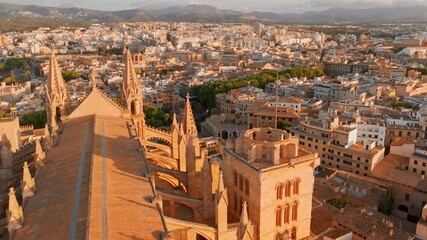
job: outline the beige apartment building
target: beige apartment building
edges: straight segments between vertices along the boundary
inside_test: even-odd
[[[372,140],[368,140],[361,142],[357,142],[357,134],[358,130],[357,125],[340,125],[339,118],[336,112],[329,110],[329,118],[324,118],[320,120],[309,120],[301,121],[299,125],[290,129],[292,135],[299,137],[299,144],[304,147],[310,150],[318,153],[321,160],[322,165],[339,169],[366,176],[369,176],[375,167],[384,157],[385,148],[381,146],[377,146],[376,142]]]

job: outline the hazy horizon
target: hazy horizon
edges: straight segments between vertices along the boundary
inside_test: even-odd
[[[275,0],[264,1],[250,0],[229,0],[225,1],[211,0],[160,0],[156,1],[150,0],[123,0],[119,1],[115,0],[76,0],[72,1],[68,0],[0,0],[3,3],[9,3],[25,5],[36,5],[56,7],[76,7],[93,9],[98,10],[124,10],[138,8],[161,8],[173,6],[182,6],[190,4],[207,4],[222,9],[229,9],[248,12],[253,11],[269,11],[279,13],[299,13],[309,11],[319,11],[338,7],[354,9],[381,7],[392,7],[412,5],[427,5],[427,0],[295,0],[291,1]]]

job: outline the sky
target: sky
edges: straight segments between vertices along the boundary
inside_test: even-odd
[[[78,7],[102,10],[120,10],[137,8],[141,7],[150,8],[158,8],[181,5],[196,4],[206,4],[223,9],[231,9],[241,11],[268,11],[280,13],[285,13],[292,12],[299,13],[307,11],[319,11],[335,7],[352,8],[368,8],[384,6],[392,7],[396,6],[413,5],[427,5],[427,0],[268,0],[264,1],[260,0],[0,0],[0,2],[6,2],[20,4],[29,4],[47,6],[74,7]]]

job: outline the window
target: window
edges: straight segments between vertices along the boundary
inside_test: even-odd
[[[414,160],[414,164],[417,165],[418,163],[418,161],[416,160]]]
[[[423,170],[421,170],[421,174],[424,175],[425,175],[425,171]]]
[[[243,178],[240,174],[239,176],[239,190],[242,191],[243,191]]]
[[[282,199],[283,193],[283,185],[282,183],[278,183],[276,186],[276,198],[278,199]]]
[[[297,221],[298,213],[298,202],[296,201],[294,201],[292,208],[292,219],[293,221]]]
[[[276,226],[281,226],[282,212],[282,207],[280,206],[279,205],[276,209]]]
[[[417,171],[417,169],[415,168],[413,168],[413,172],[416,173]]]
[[[296,227],[293,227],[292,230],[291,236],[292,240],[296,240],[297,238],[297,232]]]
[[[284,223],[287,224],[290,222],[290,205],[288,204],[286,204],[284,208]]]
[[[233,172],[234,179],[234,183],[235,187],[238,187],[238,175],[236,171]]]
[[[424,161],[422,164],[423,167],[426,167],[426,163]]]
[[[245,179],[245,192],[246,196],[249,196],[249,183],[248,179]]]
[[[368,166],[365,166],[364,169],[367,170],[368,170]]]
[[[291,195],[291,182],[289,181],[287,181],[285,187],[285,197],[290,197]]]
[[[405,201],[409,201],[410,199],[410,195],[407,193],[405,193],[405,198],[404,196]]]
[[[294,195],[298,195],[299,193],[299,184],[301,180],[298,178],[297,177],[294,181],[293,188],[293,193]]]

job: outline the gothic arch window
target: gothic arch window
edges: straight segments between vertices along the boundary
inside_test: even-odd
[[[296,178],[293,183],[293,193],[294,195],[298,195],[299,193],[299,187],[301,180],[300,178]]]
[[[297,230],[295,226],[292,228],[291,236],[292,240],[296,240],[297,238]]]
[[[292,208],[292,219],[293,221],[297,221],[298,215],[298,202],[296,201],[294,201]]]
[[[291,195],[291,182],[289,181],[287,181],[285,187],[285,197],[290,197]]]
[[[278,183],[276,186],[276,198],[278,199],[282,199],[283,193],[283,185],[282,183]]]
[[[290,205],[288,204],[286,204],[284,208],[284,223],[287,224],[290,222]]]
[[[276,209],[276,226],[281,226],[282,222],[281,220],[282,218],[282,207],[280,206],[279,205]]]

